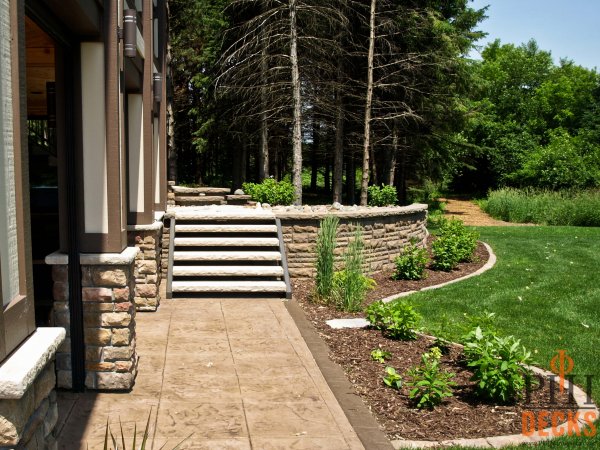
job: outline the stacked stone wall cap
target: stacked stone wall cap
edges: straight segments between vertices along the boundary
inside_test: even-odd
[[[140,249],[136,247],[127,247],[120,253],[84,253],[80,254],[80,264],[85,266],[86,265],[129,265],[134,261]],[[64,253],[55,252],[45,257],[45,263],[49,265],[68,265],[68,255]]]
[[[64,340],[66,336],[66,332],[64,328],[56,327],[39,327],[0,367],[0,399],[20,399],[31,385],[39,374],[54,357],[58,348]]]
[[[360,219],[401,216],[409,215],[417,213],[423,213],[427,211],[429,205],[423,204],[413,204],[408,206],[372,207],[344,206],[338,209],[333,206],[324,208],[321,206],[311,207],[305,204],[305,207],[287,206],[283,207],[281,206],[273,207],[272,210],[276,217],[280,219],[309,219],[320,220],[329,215],[333,215],[343,219]]]

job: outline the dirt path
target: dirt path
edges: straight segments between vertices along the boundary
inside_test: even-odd
[[[452,199],[441,199],[446,202],[445,215],[459,219],[469,226],[514,226],[519,224],[506,222],[494,219],[480,209],[480,207],[470,200]]]

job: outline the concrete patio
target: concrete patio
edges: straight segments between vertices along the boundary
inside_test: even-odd
[[[59,409],[58,440],[60,449],[102,449],[107,419],[115,436],[120,435],[119,419],[130,447],[135,425],[138,431],[138,443],[151,410],[150,429],[153,445],[146,448],[158,449],[167,442],[165,449],[172,449],[179,441],[192,434],[181,447],[192,449],[363,449],[362,445],[325,380],[290,314],[281,300],[267,299],[164,300],[156,313],[137,313],[137,345],[139,357],[139,371],[134,389],[128,393],[59,393]]]

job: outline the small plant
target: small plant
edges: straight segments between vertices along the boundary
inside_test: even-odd
[[[255,201],[263,203],[267,203],[273,205],[289,205],[294,202],[296,195],[293,185],[288,181],[283,180],[279,182],[272,178],[266,178],[260,183],[243,183],[243,190]]]
[[[331,294],[333,284],[334,272],[334,252],[336,245],[336,237],[339,220],[336,216],[327,216],[321,222],[317,238],[316,249],[317,256],[316,267],[316,293],[319,298],[328,298]]]
[[[395,270],[392,276],[392,279],[397,280],[418,280],[422,279],[427,264],[429,259],[426,249],[417,247],[414,243],[411,243],[404,247],[400,256],[395,259]]]
[[[373,185],[368,187],[368,205],[381,207],[391,205],[395,205],[397,202],[397,192],[395,186],[383,185],[379,186]]]
[[[383,382],[388,386],[392,388],[397,390],[401,389],[402,385],[402,379],[400,375],[396,371],[394,367],[387,366],[385,370],[386,374],[383,378]]]
[[[107,420],[105,431],[104,444],[103,448],[106,450],[126,450],[127,448],[125,437],[121,421],[119,419],[120,433],[116,438],[111,431],[108,419]],[[132,450],[145,450],[148,443],[152,448],[152,444],[148,442],[150,427],[150,422],[152,411],[152,407],[150,411],[139,448],[136,446],[137,442],[137,425],[134,425],[134,429],[132,441],[130,448]],[[182,444],[194,434],[192,433],[177,444],[172,450],[179,450]],[[165,448],[165,444],[161,447],[161,449]]]
[[[360,310],[367,291],[375,286],[374,280],[368,277],[363,273],[364,257],[363,251],[364,243],[362,237],[362,230],[360,226],[356,226],[354,238],[348,245],[344,258],[344,270],[334,274],[333,283],[332,296],[337,307],[342,310],[352,312]]]
[[[392,355],[391,354],[391,353],[380,348],[372,350],[371,354],[371,358],[375,361],[382,363],[384,363],[386,359],[390,359]]]
[[[439,365],[442,353],[439,348],[433,347],[430,351],[422,355],[421,362],[419,366],[412,368],[407,371],[407,375],[409,379],[405,384],[410,388],[409,395],[410,399],[414,401],[417,408],[427,408],[432,409],[443,401],[443,399],[452,396],[452,388],[457,384],[450,380],[454,378],[455,374],[441,369]]]
[[[416,329],[421,319],[421,317],[410,303],[403,301],[398,301],[386,303],[379,301],[371,304],[366,311],[366,318],[374,328],[381,330],[383,334],[393,339],[406,340],[416,339]]]
[[[465,344],[464,351],[468,365],[473,371],[472,381],[476,382],[476,393],[483,398],[502,403],[513,403],[522,397],[524,388],[532,379],[532,374],[524,365],[533,363],[530,352],[525,349],[514,336],[500,337],[494,332],[483,331],[479,326],[463,337]]]

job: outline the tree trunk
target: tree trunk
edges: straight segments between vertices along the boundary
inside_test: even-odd
[[[327,195],[331,194],[331,161],[329,156],[326,156],[325,162],[324,177],[324,182],[325,194]]]
[[[297,0],[290,0],[290,55],[292,82],[293,104],[293,132],[292,136],[293,160],[293,166],[292,170],[293,176],[293,183],[296,193],[295,205],[302,205],[302,144],[301,121],[301,103],[300,80],[297,50],[297,26],[296,22],[297,4]]]
[[[311,183],[310,188],[312,192],[317,192],[317,186],[318,170],[319,166],[318,161],[318,156],[320,144],[320,127],[318,121],[313,117],[312,125],[313,131],[313,141],[311,151]]]
[[[367,89],[365,107],[364,134],[363,154],[362,175],[360,201],[361,206],[367,206],[367,192],[369,181],[369,170],[370,166],[369,161],[371,113],[373,90],[373,70],[375,35],[375,22],[376,0],[371,0],[369,30],[370,28],[368,59],[368,66]]]
[[[346,165],[346,200],[347,204],[352,205],[355,203],[356,177],[355,157],[353,153],[351,153]]]
[[[370,160],[371,170],[370,179],[374,184],[379,185],[380,183],[375,154],[375,149],[372,139],[370,142]]]
[[[394,120],[393,128],[392,145],[392,149],[388,156],[388,176],[387,185],[394,186],[395,177],[396,163],[399,145],[399,130],[398,121]]]
[[[261,181],[269,176],[269,160],[268,127],[267,108],[268,108],[267,85],[267,77],[268,65],[267,56],[266,39],[262,39],[261,80],[261,103],[260,126],[260,140],[259,163],[259,181]]]
[[[336,127],[335,142],[334,159],[333,182],[333,202],[337,202],[342,203],[343,164],[344,125],[343,95],[341,85],[341,76],[343,69],[343,61],[341,57],[338,61],[338,86],[336,89]]]

